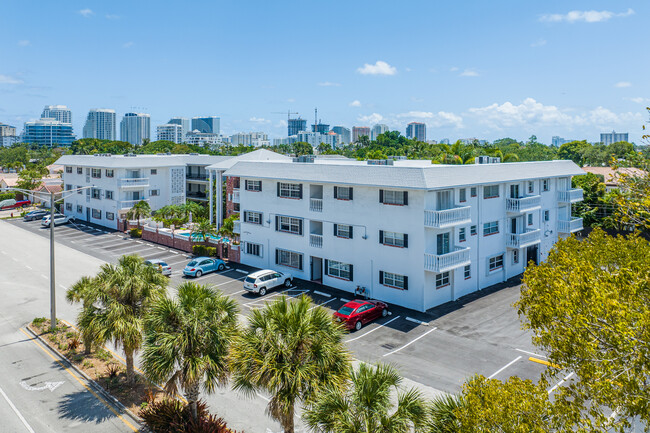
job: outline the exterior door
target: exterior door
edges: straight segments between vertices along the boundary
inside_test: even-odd
[[[516,234],[518,233],[517,228],[517,218],[511,218],[511,233]]]
[[[448,190],[442,191],[437,192],[437,210],[441,210],[452,209],[453,205],[452,191]]]
[[[86,221],[89,222],[90,222],[90,208],[88,207],[86,207]]]
[[[314,281],[318,281],[322,280],[322,258],[318,257],[311,257],[311,280]]]
[[[534,245],[532,246],[527,247],[526,252],[526,264],[527,266],[530,261],[533,261],[536,266],[538,263],[538,245]]]
[[[519,185],[517,184],[513,185],[510,185],[510,198],[520,198],[519,191]]]
[[[448,232],[446,233],[438,234],[437,237],[437,255],[439,255],[446,254],[450,252],[450,242],[449,240],[450,236]]]

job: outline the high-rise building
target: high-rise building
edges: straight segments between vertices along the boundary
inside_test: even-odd
[[[182,129],[181,132],[183,138],[183,142],[188,132],[190,132],[190,119],[181,117],[174,117],[168,121],[168,124],[176,124],[180,125]]]
[[[564,138],[557,136],[553,136],[551,145],[554,147],[558,147],[565,143],[569,142],[571,140],[565,140]]]
[[[606,145],[610,145],[610,144],[624,141],[627,142],[629,141],[629,133],[617,133],[613,130],[612,133],[600,133],[600,142]]]
[[[6,124],[0,123],[0,146],[10,146],[18,142],[18,138],[16,135],[16,128],[12,126]]]
[[[377,139],[378,135],[382,134],[388,131],[389,129],[387,125],[383,124],[378,124],[374,125],[371,131],[371,135],[370,137],[373,142]]]
[[[299,133],[298,132],[297,141],[300,142],[305,142],[310,144],[313,148],[317,148],[322,143],[326,144],[330,146],[334,149],[338,146],[338,135],[334,133],[335,134],[325,133],[327,134],[322,134],[318,132],[308,132],[304,131]]]
[[[92,138],[112,141],[116,140],[116,115],[115,110],[109,109],[91,109],[88,114],[83,130],[83,138]]]
[[[58,145],[61,146],[69,146],[75,139],[73,132],[71,123],[65,123],[49,118],[43,118],[35,121],[25,122],[24,127],[24,131],[22,135],[22,141],[26,143],[34,143],[43,146],[53,147]]]
[[[50,106],[45,106],[41,116],[42,119],[53,119],[58,121],[62,123],[72,123],[72,119],[71,110],[69,110],[67,106],[63,105],[48,105]]]
[[[234,146],[238,145],[259,147],[262,146],[269,146],[270,142],[268,138],[268,134],[261,132],[251,132],[249,133],[238,133],[230,136],[230,143]]]
[[[201,133],[218,134],[220,133],[220,117],[211,116],[209,117],[196,117],[192,118],[191,125],[191,131],[197,131]]]
[[[157,140],[161,140],[170,141],[178,144],[183,142],[182,126],[178,124],[166,124],[157,126]]]
[[[368,127],[361,127],[353,126],[352,131],[352,141],[354,142],[358,142],[360,137],[362,136],[366,136],[370,139],[370,128]]]
[[[150,115],[142,113],[126,113],[120,123],[120,138],[122,141],[126,141],[137,146],[142,145],[144,139],[149,140],[151,132],[150,121]]]
[[[406,137],[409,138],[415,139],[419,141],[426,142],[426,124],[418,122],[412,122],[407,125],[406,132]]]
[[[306,120],[299,117],[295,119],[288,119],[288,136],[293,136],[298,134],[299,132],[306,131]]]
[[[343,126],[333,126],[332,131],[339,135],[339,140],[340,144],[349,144],[351,141],[351,133],[350,129]]]
[[[318,124],[312,124],[312,132],[317,132],[321,134],[326,134],[328,133],[330,129],[330,125],[328,124],[324,124],[319,121]]]
[[[440,140],[440,144],[444,144],[449,145],[450,143],[450,142],[449,138],[444,138]]]

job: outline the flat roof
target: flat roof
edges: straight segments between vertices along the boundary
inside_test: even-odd
[[[167,155],[136,154],[135,156],[115,155],[108,156],[90,155],[64,155],[55,162],[57,165],[111,168],[170,167],[175,166],[198,165],[206,166],[232,158],[232,156],[215,156],[202,154],[196,155],[181,154]]]

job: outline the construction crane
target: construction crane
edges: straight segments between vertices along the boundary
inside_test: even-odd
[[[296,112],[292,112],[289,110],[287,110],[287,116],[288,122],[291,118],[292,113],[293,114],[297,115],[300,113]],[[284,114],[284,112],[272,112],[272,114]]]

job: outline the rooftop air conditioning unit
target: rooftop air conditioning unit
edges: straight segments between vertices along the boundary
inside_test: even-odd
[[[367,164],[370,165],[393,165],[393,160],[391,159],[382,159],[380,160],[367,160]]]
[[[482,156],[477,156],[479,157],[475,157],[475,164],[496,164],[501,162],[501,161],[500,157]]]
[[[293,158],[293,162],[308,163],[314,163],[315,159],[315,156],[313,155],[300,155],[302,156],[295,157]]]

